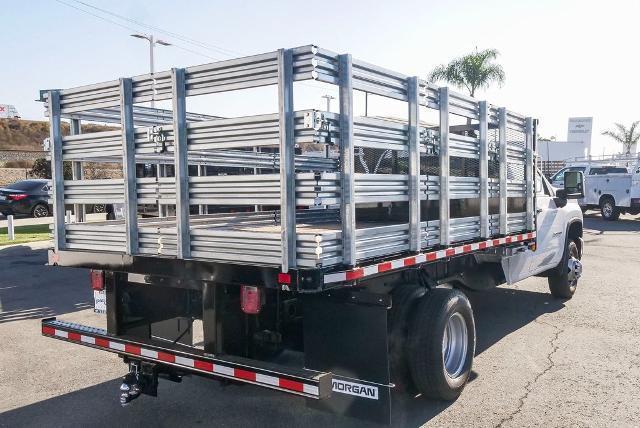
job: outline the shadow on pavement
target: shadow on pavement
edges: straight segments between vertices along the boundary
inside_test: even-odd
[[[47,249],[33,249],[29,246],[20,245],[0,249],[0,323],[28,319],[37,319],[81,310],[93,307],[93,298],[86,270],[46,266],[47,260]]]
[[[613,231],[636,232],[634,233],[640,232],[640,217],[632,216],[634,217],[626,216],[622,217],[615,221],[606,221],[598,214],[588,212],[584,216],[584,228],[599,231],[600,234]]]
[[[195,426],[199,425],[229,427],[262,426],[266,427],[291,426],[372,426],[363,422],[307,409],[303,399],[278,392],[250,386],[225,386],[207,379],[194,376],[186,378],[181,385],[161,380],[158,398],[142,397],[125,408],[120,408],[117,398],[120,380],[116,379],[6,412],[0,416],[0,426],[82,426],[86,425],[99,426]],[[530,323],[542,314],[555,312],[564,307],[563,302],[553,299],[547,294],[502,287],[484,292],[473,293],[469,295],[476,316],[477,342],[476,354],[480,354],[504,337]],[[419,398],[394,396],[393,426],[404,427],[420,426],[446,409],[452,403],[432,401]],[[47,296],[41,300],[48,301],[54,296]]]

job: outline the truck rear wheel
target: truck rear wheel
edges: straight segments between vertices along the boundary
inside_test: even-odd
[[[607,197],[601,201],[601,205],[600,203],[601,214],[604,219],[608,221],[614,221],[618,219],[620,215],[620,210],[616,207],[615,202],[613,198]]]
[[[469,301],[461,291],[454,289],[442,289],[438,288],[428,292],[418,301],[409,327],[408,344],[408,361],[414,384],[423,395],[430,398],[445,400],[454,400],[460,395],[470,375],[475,349],[475,327],[472,309]]]
[[[549,288],[551,293],[554,297],[561,298],[570,299],[576,291],[578,280],[582,273],[582,266],[580,260],[580,253],[577,242],[573,239],[569,238],[561,264],[558,267],[557,272],[548,277]]]

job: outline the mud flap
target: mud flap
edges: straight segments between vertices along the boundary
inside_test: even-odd
[[[391,416],[391,396],[387,324],[387,311],[391,304],[389,296],[356,291],[333,291],[320,294],[303,295],[305,368],[333,373],[331,397],[320,400],[307,400],[307,405],[314,408],[389,425]]]

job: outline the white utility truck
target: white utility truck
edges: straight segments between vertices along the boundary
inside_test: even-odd
[[[42,320],[42,335],[117,354],[128,366],[119,393],[123,406],[142,395],[158,395],[158,378],[179,381],[184,375],[197,375],[234,383],[274,389],[306,398],[308,406],[383,423],[392,422],[391,394],[421,393],[423,397],[452,400],[460,395],[471,374],[476,342],[474,314],[466,293],[515,282],[534,275],[548,277],[551,295],[568,300],[574,294],[582,269],[582,212],[573,199],[584,197],[582,172],[564,173],[564,188],[556,191],[534,167],[537,120],[424,81],[312,45],[44,93],[51,128],[50,145],[53,177],[54,247],[49,254],[50,265],[89,268],[98,310],[106,312],[106,329],[80,325],[50,318]],[[273,110],[263,114],[224,118],[186,112],[187,99],[220,93],[252,100],[250,88],[273,86]],[[309,80],[337,86],[340,111],[295,110],[293,101]],[[354,115],[354,95],[373,94],[381,103],[404,104],[407,116],[397,121]],[[87,204],[123,204],[123,219],[87,223],[78,208],[73,222],[65,222],[65,205],[81,207]],[[122,178],[96,179],[82,175],[84,162],[105,162],[122,165]],[[119,129],[83,134],[81,121],[113,122]],[[141,217],[137,206],[148,204],[163,206],[158,217]],[[173,110],[151,109],[140,104],[169,99]],[[62,136],[61,119],[71,119],[71,136]],[[73,180],[63,178],[63,162],[72,162]],[[158,166],[158,174],[142,175],[140,165]],[[101,368],[88,359],[84,370],[73,375]]]
[[[585,197],[577,201],[584,212],[591,209],[600,210],[603,219],[611,221],[618,219],[620,214],[628,213],[633,215],[640,214],[640,160],[636,157],[618,157],[614,159],[608,157],[603,160],[591,160],[587,163],[575,162],[557,172],[551,179],[552,184],[558,188],[562,188],[564,174],[568,171],[582,171],[585,178]]]

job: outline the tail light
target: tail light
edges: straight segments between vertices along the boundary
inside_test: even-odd
[[[9,194],[8,196],[7,194],[7,199],[14,201],[19,201],[23,199],[27,198],[28,195],[26,194]]]
[[[92,289],[98,291],[104,290],[104,271],[100,270],[90,270],[90,280]]]
[[[261,309],[262,304],[261,299],[261,294],[259,288],[254,286],[241,286],[241,308],[244,313],[254,315],[259,313]]]

